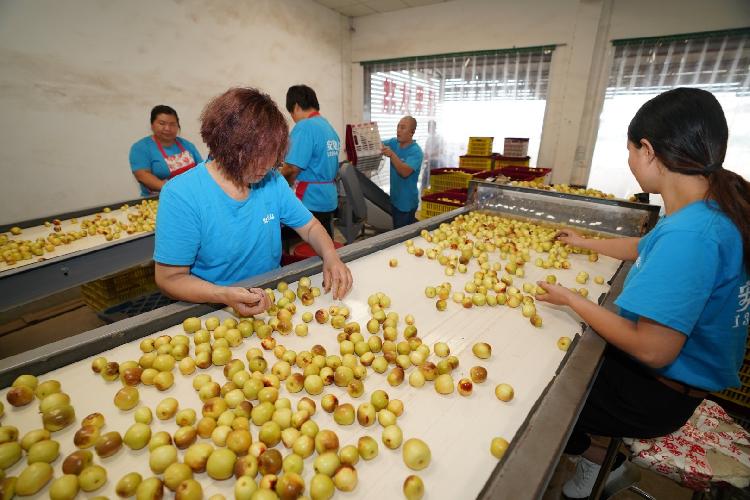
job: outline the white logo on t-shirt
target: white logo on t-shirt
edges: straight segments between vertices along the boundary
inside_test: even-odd
[[[262,219],[264,224],[266,224],[273,220],[275,220],[275,217],[273,213],[269,213]]]
[[[327,143],[327,156],[330,157],[338,157],[339,153],[340,145],[338,141],[334,140],[328,140]]]
[[[740,286],[738,297],[738,308],[736,311],[735,323],[734,327],[745,326],[750,326],[750,311],[747,311],[750,306],[750,279],[744,285]]]
[[[744,285],[740,287],[740,291],[738,295],[738,303],[739,307],[736,312],[743,312],[747,310],[750,305],[750,279]]]
[[[640,268],[641,262],[641,256],[640,256],[636,259],[635,264],[635,266],[636,268]]]

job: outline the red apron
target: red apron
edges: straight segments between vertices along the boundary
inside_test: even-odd
[[[196,166],[194,159],[190,152],[185,149],[176,137],[175,142],[179,149],[180,153],[168,156],[162,146],[156,138],[152,136],[153,139],[161,153],[168,167],[170,173],[169,177],[170,179]]]
[[[335,182],[332,180],[328,181],[296,181],[294,186],[295,194],[300,201],[302,201],[305,193],[310,184],[332,184]],[[315,116],[319,116],[321,114],[317,111],[313,111],[307,118],[311,118]]]

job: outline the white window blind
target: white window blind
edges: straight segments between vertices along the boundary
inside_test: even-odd
[[[614,41],[611,49],[614,54],[589,177],[589,186],[624,197],[641,190],[628,168],[626,144],[628,125],[638,108],[648,100],[663,92],[676,87],[696,87],[711,91],[721,103],[729,125],[729,142],[724,166],[750,179],[750,30],[733,30],[724,32],[702,33],[665,37]]]
[[[458,166],[458,158],[465,153],[469,136],[495,136],[495,151],[502,152],[503,137],[530,137],[529,153],[534,164],[540,140],[549,80],[549,69],[554,46],[440,55],[363,63],[364,69],[364,99],[365,115],[377,122],[382,139],[394,137],[398,121],[405,115],[414,115],[418,123],[415,139],[425,152],[425,162],[430,168]],[[384,188],[388,183],[388,169],[382,168],[372,179]]]

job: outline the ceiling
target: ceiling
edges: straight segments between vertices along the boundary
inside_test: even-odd
[[[343,15],[350,17],[357,17],[386,12],[388,12],[415,7],[446,2],[452,0],[315,0],[316,2],[329,8]]]

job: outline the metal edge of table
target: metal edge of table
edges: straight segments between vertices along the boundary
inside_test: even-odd
[[[44,261],[31,264],[0,273],[0,311],[4,311],[79,285],[151,260],[154,247],[154,233],[151,232],[121,241],[89,249],[82,250]]]
[[[544,391],[511,443],[503,459],[499,461],[477,498],[482,500],[507,498],[520,499],[541,498],[550,482],[574,425],[587,398],[600,366],[606,342],[593,330],[586,325],[582,334],[562,363],[556,375]],[[610,291],[599,300],[606,309],[616,312],[615,298],[620,294],[631,263],[623,263],[612,278]],[[517,449],[523,451],[516,454]]]
[[[55,219],[65,220],[73,218],[79,218],[92,215],[101,211],[105,208],[119,207],[125,204],[133,205],[138,204],[144,200],[158,199],[158,194],[153,196],[143,197],[101,205],[71,211],[59,214],[25,220],[14,223],[0,224],[0,233],[9,231],[12,227],[17,226],[22,228],[36,226]]]
[[[0,389],[9,386],[17,376],[26,373],[39,375],[134,340],[144,337],[182,322],[186,317],[203,315],[224,306],[178,302],[143,314],[85,332],[0,360]],[[379,235],[339,249],[339,254],[343,261],[347,262],[369,254],[418,235],[424,229],[431,230],[440,224],[451,220],[462,213],[470,211],[473,207],[464,207],[430,219]],[[268,287],[281,280],[294,281],[301,277],[319,273],[322,269],[322,261],[317,256],[237,283],[236,286],[253,287]],[[0,295],[4,292],[0,288]]]
[[[613,198],[602,198],[591,196],[581,195],[570,193],[560,193],[560,192],[502,184],[481,180],[474,179],[470,181],[480,185],[499,186],[507,190],[535,194],[542,194],[548,196],[558,198],[591,202],[599,204],[644,210],[659,213],[660,207],[656,205]]]

